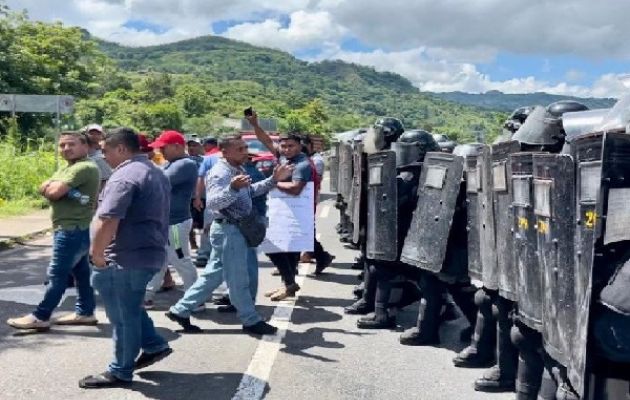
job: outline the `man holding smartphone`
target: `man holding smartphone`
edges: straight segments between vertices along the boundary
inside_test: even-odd
[[[277,188],[281,191],[294,196],[299,196],[307,183],[313,181],[314,171],[308,158],[302,151],[301,135],[295,133],[281,134],[279,149],[267,133],[258,124],[257,114],[250,108],[244,112],[247,119],[254,129],[257,137],[275,156],[279,158],[281,164],[293,165],[294,169],[291,177],[277,184]],[[268,253],[269,258],[279,270],[284,286],[264,294],[273,301],[279,301],[295,295],[300,288],[295,279],[300,256],[300,252]]]

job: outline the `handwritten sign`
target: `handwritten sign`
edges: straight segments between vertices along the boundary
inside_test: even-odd
[[[267,201],[269,224],[264,242],[259,246],[259,250],[265,253],[296,252],[313,251],[314,241],[314,184],[310,181],[304,188],[299,196],[292,196],[276,189],[269,192]]]

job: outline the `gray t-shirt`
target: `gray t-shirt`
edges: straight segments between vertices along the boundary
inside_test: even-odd
[[[112,170],[111,168],[104,158],[101,150],[95,150],[88,153],[88,158],[96,164],[99,170],[100,174],[100,181],[108,180],[112,174]]]
[[[106,250],[105,255],[108,260],[112,261],[125,268],[144,268],[159,270],[166,262],[166,246],[168,238],[168,218],[170,185],[163,172],[150,161],[146,155],[137,155],[116,168],[99,196],[99,204],[95,217],[120,219],[119,225],[113,241]]]
[[[299,153],[295,158],[289,159],[282,157],[280,160],[281,163],[287,163],[294,166],[294,170],[291,178],[284,181],[293,181],[310,182],[312,181],[313,173],[310,162],[307,156],[303,153]]]
[[[192,218],[190,208],[191,201],[196,184],[198,168],[196,163],[191,159],[186,157],[164,164],[163,169],[165,174],[169,180],[171,187],[171,198],[169,220],[170,225],[178,224]]]

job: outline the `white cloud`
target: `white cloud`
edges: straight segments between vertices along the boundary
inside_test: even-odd
[[[277,19],[270,19],[260,22],[239,24],[228,29],[223,36],[259,45],[291,51],[313,47],[319,47],[339,41],[346,32],[343,28],[333,23],[329,13],[323,11],[310,13],[303,11],[297,11],[290,14],[288,27],[283,27]]]
[[[626,38],[626,17],[630,12],[630,2],[607,0],[596,2],[588,0],[515,0],[507,2],[503,0],[388,0],[385,5],[381,0],[259,0],[255,2],[239,0],[6,0],[9,6],[16,9],[26,8],[34,20],[60,20],[69,25],[81,26],[100,38],[134,46],[166,43],[212,33],[212,23],[219,21],[251,21],[234,25],[225,32],[224,36],[259,45],[295,52],[307,49],[320,49],[317,59],[340,59],[374,67],[378,70],[398,72],[424,91],[451,91],[484,92],[488,90],[499,90],[509,93],[543,91],[584,96],[616,96],[627,90],[623,75],[606,73],[589,86],[581,84],[589,71],[570,69],[563,73],[565,82],[549,82],[540,74],[553,69],[553,64],[544,63],[540,69],[511,79],[498,80],[478,70],[477,64],[493,62],[497,54],[506,52],[523,56],[550,57],[569,55],[594,62],[613,59],[630,60],[630,42]],[[341,50],[341,41],[351,37],[377,50],[370,52],[354,52]],[[123,25],[130,20],[138,20],[165,27],[163,32],[132,29]],[[280,21],[289,16],[288,25],[284,26]]]

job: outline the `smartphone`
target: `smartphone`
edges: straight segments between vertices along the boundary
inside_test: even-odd
[[[253,115],[253,108],[250,106],[244,110],[244,115],[245,117],[249,117]]]

